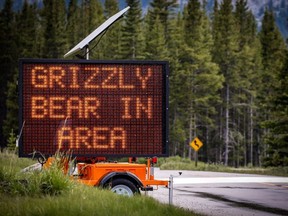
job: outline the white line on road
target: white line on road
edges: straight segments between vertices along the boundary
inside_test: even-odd
[[[183,184],[198,184],[217,183],[288,183],[288,178],[286,177],[218,177],[196,178],[179,178],[175,177],[174,179],[173,177],[173,183],[178,185]],[[170,179],[166,178],[162,180],[168,180]]]

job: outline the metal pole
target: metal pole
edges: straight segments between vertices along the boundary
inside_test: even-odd
[[[89,60],[89,45],[86,45],[85,48],[84,52],[85,50],[85,56],[86,60]]]
[[[195,167],[197,167],[198,159],[198,151],[196,151],[195,154]]]
[[[173,179],[174,177],[178,177],[182,175],[182,172],[179,172],[179,176],[176,176],[170,175],[169,180],[169,205],[173,205]]]
[[[170,175],[169,180],[169,205],[172,205],[173,203],[173,175]]]

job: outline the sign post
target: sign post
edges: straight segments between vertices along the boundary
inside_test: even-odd
[[[195,137],[191,143],[190,141],[190,146],[194,149],[195,153],[195,167],[197,167],[198,157],[198,151],[203,145],[203,144],[199,138],[197,137]]]

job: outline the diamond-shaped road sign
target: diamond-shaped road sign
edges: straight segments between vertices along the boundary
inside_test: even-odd
[[[193,140],[190,144],[191,147],[196,151],[198,151],[203,145],[203,144],[198,137],[194,138]]]

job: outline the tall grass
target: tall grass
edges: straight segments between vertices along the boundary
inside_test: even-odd
[[[121,215],[130,216],[140,216],[155,215],[160,216],[175,215],[179,216],[184,215],[197,215],[193,213],[182,209],[167,205],[161,204],[153,199],[145,196],[127,197],[120,196],[112,193],[111,192],[89,187],[84,185],[79,185],[67,193],[57,196],[47,196],[39,198],[31,197],[18,197],[15,199],[11,197],[4,197],[0,195],[0,215],[26,216],[30,215],[53,216],[73,215],[77,216],[81,215],[96,215],[103,216],[108,215],[123,216]]]
[[[66,190],[73,185],[68,176],[63,174],[63,169],[61,169],[60,159],[56,159],[59,157],[57,154],[55,161],[49,169],[44,169],[40,171],[26,172],[21,172],[21,169],[25,168],[26,165],[30,165],[36,162],[30,159],[20,159],[15,155],[8,152],[0,153],[0,161],[2,162],[0,168],[0,192],[11,195],[19,195],[40,196],[49,194],[52,195],[56,195]]]
[[[24,168],[21,161],[29,159],[23,159],[15,158],[14,155],[0,153],[0,160],[5,159],[5,164],[0,163],[0,216],[30,216],[34,215],[49,216],[68,216],[73,215],[77,216],[81,215],[88,216],[98,215],[137,216],[157,215],[158,216],[175,215],[180,216],[197,215],[190,211],[171,206],[157,202],[153,198],[144,196],[126,197],[117,195],[109,191],[84,185],[76,182],[72,180],[60,169],[62,160],[56,158],[55,163],[51,165],[49,169],[44,169],[41,171],[23,173],[18,171]],[[34,164],[34,161],[29,160],[26,165]]]

